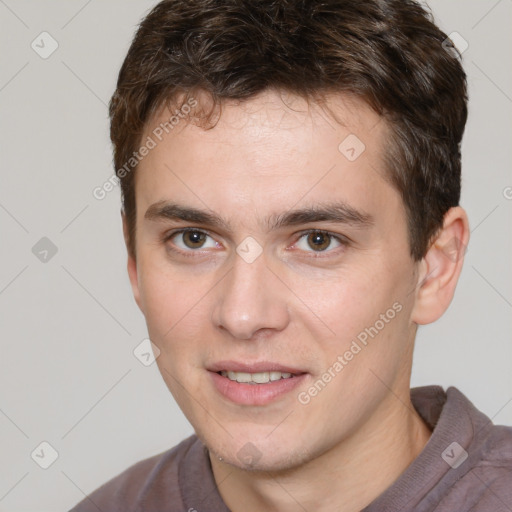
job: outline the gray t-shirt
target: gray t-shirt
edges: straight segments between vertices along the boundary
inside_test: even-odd
[[[433,429],[433,434],[421,453],[390,487],[361,512],[512,512],[512,427],[496,426],[483,414],[456,388],[450,387],[446,392],[438,385],[411,389],[412,403],[425,422]],[[206,449],[196,436],[191,436],[170,450],[137,463],[98,489],[73,508],[71,512],[230,512],[217,491]]]

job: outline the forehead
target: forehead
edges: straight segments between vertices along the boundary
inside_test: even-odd
[[[224,102],[215,126],[206,130],[194,123],[194,108],[201,109],[201,98],[197,98],[197,105],[188,109],[161,109],[147,125],[142,141],[150,137],[156,144],[141,161],[136,174],[136,193],[139,217],[152,203],[179,199],[189,205],[238,216],[244,211],[247,219],[288,209],[298,203],[302,206],[310,206],[316,203],[340,200],[362,211],[399,208],[398,195],[384,178],[384,155],[387,131],[387,124],[364,102],[348,96],[334,95],[327,97],[326,108],[293,95],[288,95],[275,91],[267,91],[249,100]]]

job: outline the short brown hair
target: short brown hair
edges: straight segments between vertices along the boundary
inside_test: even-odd
[[[123,204],[129,231],[128,250],[135,257],[135,225],[136,213],[134,175],[137,162],[131,156],[139,146],[146,123],[162,105],[194,91],[206,92],[216,105],[227,99],[248,99],[269,88],[286,91],[310,99],[329,92],[349,93],[363,100],[387,121],[391,134],[385,160],[387,177],[400,193],[406,209],[411,257],[416,261],[422,259],[442,225],[448,208],[459,205],[461,173],[460,145],[467,117],[467,98],[466,77],[457,52],[445,34],[435,25],[432,15],[412,0],[164,0],[154,7],[141,23],[119,73],[117,88],[110,102],[111,134],[116,172],[121,181]]]

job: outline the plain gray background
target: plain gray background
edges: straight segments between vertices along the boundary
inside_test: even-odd
[[[56,1],[0,0],[1,68],[0,72],[1,144],[0,228],[1,234],[0,293],[1,333],[0,374],[0,511],[65,511],[109,478],[136,461],[168,449],[193,431],[168,393],[155,365],[145,367],[132,352],[146,336],[144,320],[133,300],[127,278],[119,212],[120,200],[117,188],[99,202],[91,193],[112,175],[106,104],[113,92],[117,74],[139,20],[155,2],[144,0],[66,0]],[[512,59],[512,0],[429,1],[437,20],[447,34],[457,31],[469,45],[462,58],[469,78],[470,114],[463,145],[463,185],[461,205],[468,211],[472,234],[455,299],[442,320],[419,329],[412,385],[436,384],[456,386],[497,423],[512,424],[512,351],[511,334],[512,290],[512,184],[511,165]],[[50,51],[52,42],[42,31],[47,31],[60,46],[45,60],[30,45],[34,41],[39,52]],[[44,440],[58,452],[58,458],[47,470],[39,466],[52,455]],[[58,250],[53,256],[47,241],[39,242],[46,236]]]

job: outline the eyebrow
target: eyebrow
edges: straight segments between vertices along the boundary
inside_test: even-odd
[[[280,214],[274,214],[264,220],[268,230],[274,230],[283,227],[318,222],[333,222],[361,228],[367,228],[373,226],[375,222],[372,215],[354,208],[342,201],[332,203],[320,204],[294,210],[290,210]],[[165,201],[158,201],[148,207],[143,218],[151,221],[166,220],[184,221],[222,228],[227,231],[231,231],[230,223],[216,214],[212,212]]]

